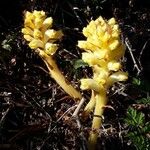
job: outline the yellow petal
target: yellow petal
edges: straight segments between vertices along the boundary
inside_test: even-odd
[[[29,43],[29,46],[31,49],[35,49],[40,48],[44,49],[44,44],[41,40],[35,39],[34,39]]]
[[[111,25],[115,25],[116,23],[115,18],[112,18],[108,20],[108,24]]]
[[[29,35],[24,35],[24,38],[28,41],[32,41],[33,39],[33,37]]]
[[[109,70],[114,71],[118,71],[121,67],[121,66],[120,62],[118,62],[114,60],[112,61],[110,61],[107,66]]]
[[[90,65],[88,66],[92,66],[98,64],[98,60],[92,53],[88,53],[84,52],[83,54],[82,52],[82,60],[87,63]]]
[[[111,60],[115,60],[113,59],[118,60],[122,57],[123,57],[123,56],[125,52],[125,47],[122,43],[118,46],[120,47],[118,47],[114,50],[113,51],[109,51],[108,59]]]
[[[119,46],[120,42],[117,40],[113,40],[115,41],[112,41],[109,45],[110,50],[114,50],[115,49]]]
[[[57,40],[62,38],[63,34],[61,30],[57,31],[56,31],[53,29],[49,29],[45,32],[44,36],[44,40],[45,44],[47,41],[51,42],[55,42]]]
[[[24,27],[26,28],[27,27],[33,29],[34,29],[35,26],[33,22],[31,21],[33,20],[31,20],[27,18],[26,18],[24,22]]]
[[[53,55],[56,51],[58,48],[58,44],[46,43],[45,48],[45,52],[49,55]]]
[[[81,79],[80,82],[81,80],[81,84],[80,88],[83,90],[89,90],[89,89],[93,90],[97,92],[101,92],[100,91],[102,87],[102,86],[95,81],[96,80],[90,79]]]
[[[128,78],[128,73],[126,72],[119,71],[115,73],[113,73],[113,74],[109,76],[107,83],[108,86],[111,86],[115,83],[121,81],[126,81]]]
[[[38,29],[34,29],[34,31],[33,35],[35,39],[42,39],[43,36],[41,31]]]
[[[20,31],[24,34],[27,35],[31,35],[32,37],[33,33],[33,29],[32,31],[31,29],[27,27],[25,28],[24,28]]]
[[[96,32],[96,25],[94,21],[93,20],[89,23],[90,24],[86,26],[88,27],[83,28],[83,34],[87,37],[88,37],[94,33]]]
[[[99,17],[99,18],[95,20],[96,25],[98,25],[102,26],[106,23],[102,16]]]
[[[44,11],[40,11],[34,10],[33,12],[33,16],[36,18],[44,19],[46,16]]]
[[[94,54],[89,52],[88,54],[88,52],[84,52],[83,54],[82,52],[82,60],[87,63],[90,65],[88,66],[100,65],[98,66],[105,67],[106,66],[106,62],[102,59],[100,59],[94,55]]]
[[[100,42],[99,38],[97,34],[92,34],[94,35],[87,38],[87,42],[90,43],[95,47],[102,48],[100,47],[101,45],[101,40]]]
[[[38,29],[42,27],[43,23],[44,20],[40,18],[35,18],[34,23],[35,25],[36,26],[34,27]]]
[[[93,34],[90,33],[86,27],[84,27],[82,33],[83,31],[83,34],[85,37],[89,37]]]
[[[84,49],[86,51],[95,51],[99,50],[99,47],[95,45],[94,44],[87,41],[78,41],[78,47]]]
[[[109,42],[107,41],[110,40],[111,35],[107,32],[105,32],[104,36],[100,37],[99,37],[102,42]],[[107,44],[108,43],[106,43],[106,44]]]
[[[108,50],[106,49],[100,49],[96,51],[94,51],[94,55],[98,58],[101,59],[105,59],[108,53]]]
[[[52,27],[53,20],[52,17],[50,17],[46,18],[43,22],[43,26],[42,27],[45,32],[47,29]]]
[[[94,66],[93,70],[94,74],[94,77],[92,77],[96,80],[100,80],[102,79],[106,80],[108,78],[109,74],[109,70],[108,69],[104,67]]]
[[[26,11],[25,15],[25,19],[27,19],[31,21],[34,19],[33,13],[32,13],[28,11]]]

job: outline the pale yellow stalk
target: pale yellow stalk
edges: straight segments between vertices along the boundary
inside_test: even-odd
[[[52,57],[53,56],[49,56],[42,51],[38,54],[41,56],[45,63],[48,69],[51,76],[63,89],[63,90],[76,100],[80,100],[81,98],[81,94],[70,84],[71,83],[67,81],[64,76],[59,69],[56,63]]]
[[[96,94],[95,98],[96,102],[94,113],[92,125],[92,129],[89,135],[88,146],[88,150],[94,150],[96,146],[98,136],[100,133],[100,131],[99,130],[102,124],[102,117],[104,110],[104,106],[106,106],[107,102],[106,91],[101,91],[100,93],[96,93]]]

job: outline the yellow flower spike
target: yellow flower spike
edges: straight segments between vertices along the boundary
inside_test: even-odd
[[[96,143],[99,133],[98,131],[102,124],[102,117],[104,110],[105,105],[106,107],[107,101],[107,94],[106,94],[109,87],[113,85],[114,83],[127,80],[128,76],[127,73],[120,71],[122,67],[121,63],[120,62],[120,58],[123,57],[123,56],[125,52],[125,48],[120,39],[120,31],[118,25],[115,20],[115,18],[112,18],[107,21],[108,20],[105,20],[101,17],[100,17],[94,21],[92,20],[87,27],[83,27],[83,34],[88,38],[84,41],[78,41],[78,47],[79,47],[86,51],[82,53],[82,58],[84,62],[88,63],[88,65],[92,68],[93,72],[93,78],[91,79],[81,79],[81,84],[80,88],[83,90],[91,90],[92,92],[91,99],[84,109],[83,115],[87,115],[94,110],[94,116],[92,124],[92,129],[90,133],[89,134],[88,149],[90,150],[94,150],[96,146]]]
[[[63,34],[61,30],[57,31],[53,29],[51,29],[53,21],[54,20],[50,17],[46,18],[46,15],[44,11],[36,11],[36,10],[32,12],[34,13],[28,12],[26,12],[25,17],[24,23],[24,27],[22,30],[23,35],[25,39],[29,42],[29,47],[39,53],[37,54],[42,58],[48,69],[51,77],[63,88],[65,92],[75,99],[81,99],[81,94],[67,81],[66,80],[64,76],[59,69],[54,59],[53,60],[53,56],[58,48],[59,45],[53,42],[55,42],[62,39]]]

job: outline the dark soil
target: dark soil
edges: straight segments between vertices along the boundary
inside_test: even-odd
[[[73,108],[76,104],[56,83],[48,74],[46,67],[40,58],[28,47],[26,41],[22,38],[21,29],[23,27],[24,11],[44,10],[48,16],[52,16],[55,21],[55,28],[61,28],[65,34],[61,46],[56,55],[57,62],[60,68],[66,76],[68,80],[72,82],[79,90],[79,79],[90,72],[90,69],[86,67],[75,69],[73,62],[81,57],[81,52],[76,46],[78,40],[83,39],[81,32],[83,27],[92,19],[96,19],[100,15],[107,19],[114,17],[116,18],[122,31],[122,39],[126,44],[127,48],[124,60],[125,70],[129,72],[129,79],[125,84],[125,89],[122,93],[112,94],[123,85],[119,85],[110,90],[110,99],[109,104],[113,109],[106,107],[104,123],[101,136],[98,141],[97,147],[106,150],[133,150],[134,148],[128,139],[122,136],[128,131],[123,121],[128,107],[135,103],[135,100],[145,96],[150,90],[150,88],[142,90],[136,88],[132,86],[131,81],[134,76],[143,80],[146,85],[150,84],[150,10],[150,0],[144,0],[71,0],[73,1],[63,0],[1,0],[0,3],[0,119],[0,150],[7,150],[5,149],[16,150],[71,150],[86,149],[86,141],[91,124],[92,114],[87,121],[83,122],[81,116],[80,119],[82,127],[80,131],[75,120],[71,118],[74,109]],[[131,58],[130,48],[137,64]],[[149,110],[144,107],[143,113],[148,114]],[[88,98],[89,93],[85,92],[82,94]],[[62,117],[62,116],[70,107],[72,109]],[[147,114],[147,119],[150,118]]]

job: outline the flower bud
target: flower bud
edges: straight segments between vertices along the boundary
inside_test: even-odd
[[[100,89],[103,87],[94,80],[92,79],[81,79],[80,82],[81,80],[81,84],[80,88],[83,90],[89,90],[89,89],[93,90],[97,92],[100,92]]]
[[[57,44],[47,43],[46,42],[45,48],[45,52],[49,55],[53,55],[56,51],[58,49],[58,45]]]
[[[43,49],[44,48],[44,44],[41,40],[35,39],[34,39],[29,43],[29,47],[32,49],[42,48]]]
[[[114,60],[112,61],[110,61],[107,66],[109,70],[114,71],[118,71],[121,67],[121,66],[120,62],[118,62]]]

